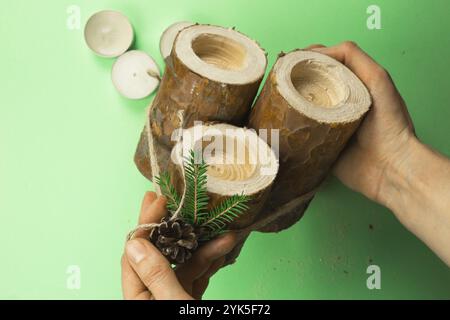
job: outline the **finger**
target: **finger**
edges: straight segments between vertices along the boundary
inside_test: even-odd
[[[139,224],[157,222],[166,214],[166,207],[165,209],[166,201],[166,197],[162,196],[157,197],[155,193],[151,192],[147,192],[145,196],[143,201],[142,210],[141,210],[138,222]]]
[[[318,48],[324,48],[327,46],[320,44],[314,44],[310,45],[303,50],[310,50]]]
[[[159,223],[166,214],[167,213],[166,208],[166,199],[163,195],[157,198],[149,205],[143,210],[141,212],[139,219],[139,224],[155,223]],[[150,235],[148,230],[138,230],[135,234],[135,238],[146,238]]]
[[[122,271],[122,288],[124,299],[150,299],[152,296],[145,285],[142,282],[129,263],[125,255],[121,259]],[[161,212],[160,208],[164,202],[164,198],[161,203],[156,202],[158,196],[153,192],[147,192],[144,197],[141,206],[141,212],[138,223],[141,224],[160,220],[159,215]],[[143,237],[148,236],[148,231],[137,231],[134,237]]]
[[[130,241],[126,245],[126,256],[131,266],[144,284],[155,298],[164,300],[173,299],[192,299],[192,297],[187,294],[179,282],[167,259],[149,242],[143,239],[135,239]]]
[[[157,196],[155,192],[149,192],[151,191],[147,192],[146,192],[142,201],[140,213],[138,223],[140,224],[142,223],[141,220],[142,213],[147,211],[150,206],[157,198]]]
[[[338,45],[330,47],[322,47],[311,49],[311,50],[325,54],[339,61],[344,64],[350,69],[368,86],[375,79],[374,74],[376,75],[386,71],[377,63],[355,43],[350,41],[346,41]]]
[[[235,233],[231,232],[208,242],[197,251],[187,262],[176,269],[176,273],[180,281],[187,290],[191,288],[194,281],[202,276],[211,266],[214,261],[224,256],[232,250],[237,243],[239,238]]]
[[[209,283],[209,279],[222,267],[225,261],[225,257],[222,257],[217,260],[213,262],[209,269],[197,280],[193,283],[192,294],[194,298],[198,300],[202,299],[202,297],[207,288]]]
[[[152,298],[151,294],[146,287],[142,282],[129,263],[127,258],[124,253],[121,260],[122,280],[122,291],[124,299],[128,300],[133,299],[143,299],[147,300]]]

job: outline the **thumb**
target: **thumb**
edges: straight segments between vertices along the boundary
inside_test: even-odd
[[[127,242],[125,251],[128,260],[131,266],[143,283],[157,300],[171,300],[192,299],[192,297],[187,294],[179,282],[167,259],[160,253],[158,249],[149,242],[143,239],[135,239]]]

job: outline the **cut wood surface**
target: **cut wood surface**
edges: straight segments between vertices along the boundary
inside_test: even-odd
[[[351,136],[358,127],[363,117],[369,109],[371,101],[368,91],[359,79],[347,68],[336,60],[316,52],[297,50],[280,56],[272,69],[250,116],[249,127],[257,129],[279,129],[279,141],[268,141],[279,153],[280,169],[269,200],[262,215],[272,214],[276,209],[294,199],[317,188],[326,176],[333,164]],[[265,231],[278,231],[288,227],[300,219],[308,205],[309,201],[293,204],[292,212],[262,230]]]
[[[160,39],[160,51],[163,58],[164,59],[166,59],[170,54],[172,50],[173,46],[173,44],[178,33],[183,29],[189,26],[194,25],[194,23],[186,21],[181,21],[172,24],[164,31]]]
[[[189,150],[193,150],[198,154],[202,154],[204,161],[208,164],[207,179],[207,189],[210,200],[209,208],[215,207],[221,202],[232,195],[239,194],[249,195],[251,199],[248,204],[249,208],[245,214],[227,226],[231,229],[239,229],[247,226],[254,222],[269,195],[278,170],[278,164],[275,154],[265,141],[258,137],[253,130],[237,127],[227,124],[208,124],[196,126],[183,130],[183,139],[173,148],[169,167],[169,171],[174,180],[174,184],[179,193],[183,193],[184,183],[180,167]]]
[[[254,41],[242,34],[232,29],[206,25],[195,25],[182,29],[177,35],[171,54],[166,60],[165,72],[158,91],[153,103],[154,107],[151,115],[151,125],[154,137],[159,142],[167,146],[172,146],[176,143],[171,139],[172,132],[179,127],[191,127],[196,120],[225,122],[236,125],[243,125],[250,111],[251,106],[265,72],[267,60],[264,50]],[[181,125],[177,115],[180,110],[184,110],[184,123]]]

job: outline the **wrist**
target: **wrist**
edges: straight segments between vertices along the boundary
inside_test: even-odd
[[[443,190],[448,187],[445,182],[448,175],[448,160],[443,157],[418,140],[415,136],[411,136],[401,153],[397,158],[393,160],[385,171],[380,189],[379,202],[391,210],[396,216],[409,230],[414,231],[423,228],[424,224],[428,224],[432,223],[433,219],[427,212],[432,212],[445,205],[448,200],[436,197],[436,190]]]
[[[450,182],[450,160],[422,143],[415,136],[408,144],[402,157],[393,162],[385,171],[380,192],[379,202],[389,208],[403,225],[425,243],[450,266],[450,253],[448,245],[448,240],[450,232],[450,218],[448,212],[450,205]]]
[[[416,168],[416,164],[419,163],[424,151],[425,146],[414,136],[412,134],[404,143],[399,151],[390,160],[381,174],[380,184],[376,201],[395,212],[401,212],[402,207],[409,201],[409,199],[415,188],[420,188],[421,182]]]

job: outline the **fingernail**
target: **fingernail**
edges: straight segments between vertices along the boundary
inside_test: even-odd
[[[146,250],[145,246],[141,244],[138,240],[132,240],[127,243],[126,247],[126,251],[127,257],[128,257],[136,264],[143,260],[146,254]]]

